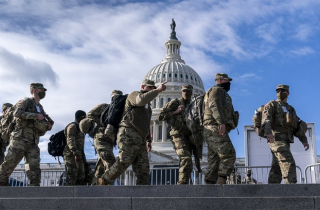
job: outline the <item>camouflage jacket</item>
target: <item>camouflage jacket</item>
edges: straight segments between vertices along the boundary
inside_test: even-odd
[[[151,140],[150,131],[150,122],[152,114],[152,111],[150,103],[158,94],[157,90],[151,90],[151,91],[143,93],[142,91],[135,91],[129,94],[126,100],[124,111],[124,115],[119,125],[121,127],[129,127],[133,128],[144,138],[149,141]]]
[[[90,111],[88,112],[87,117],[87,118],[91,119],[101,127],[102,127],[100,120],[101,116],[101,115],[103,112],[108,106],[109,105],[105,103],[101,103],[103,104],[100,104],[95,107]]]
[[[288,135],[289,140],[293,143],[293,133],[295,129],[290,126],[286,122],[286,114],[288,113],[292,116],[296,118],[297,124],[300,119],[297,115],[295,109],[287,103],[285,103],[278,99],[279,100],[274,100],[267,103],[264,107],[263,113],[262,116],[262,126],[264,126],[265,137],[269,134],[283,133],[287,133]],[[307,142],[307,138],[305,135],[298,139],[302,142],[302,143]]]
[[[257,180],[253,178],[249,177],[246,178],[242,180],[242,184],[257,184]]]
[[[35,124],[39,122],[37,118],[39,113],[40,114],[41,114],[45,117],[46,121],[50,122],[53,126],[54,122],[48,115],[47,115],[42,106],[39,102],[38,106],[41,112],[38,112],[36,107],[37,105],[34,99],[34,98],[30,97],[19,101],[15,106],[15,110],[13,114],[15,118],[16,122],[16,124],[14,130],[11,134],[14,140],[19,139],[26,141],[35,142],[37,145],[39,142],[39,138],[42,134],[37,130],[36,129]]]
[[[235,128],[235,125],[233,120],[234,108],[233,110],[232,100],[230,96],[222,87],[214,86],[213,85],[206,93],[204,99],[204,114],[203,121],[204,125],[218,125],[225,124],[228,131],[229,131]]]
[[[80,130],[78,126],[79,126],[77,122],[76,122],[68,125],[65,129],[64,133],[65,133],[67,145],[65,146],[64,151],[63,150],[64,155],[72,154],[75,156],[81,156],[82,152],[82,151],[84,148],[84,144],[85,136]]]
[[[180,99],[175,99],[166,104],[161,110],[160,115],[159,113],[158,120],[161,121],[167,121],[167,125],[169,126],[170,130],[170,136],[180,135],[189,136],[191,135],[191,131],[188,128],[185,123],[184,112],[180,112],[179,114],[173,115],[171,114],[175,111],[176,111],[179,105],[183,105],[186,107],[189,105],[190,101],[187,104],[186,101],[182,98]]]

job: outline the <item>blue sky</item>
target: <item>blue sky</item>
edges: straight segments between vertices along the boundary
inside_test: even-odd
[[[235,130],[230,134],[236,149],[238,158],[244,156],[244,140],[243,129],[244,125],[252,124],[251,118],[255,109],[271,100],[276,99],[275,88],[278,84],[289,84],[290,88],[289,104],[294,106],[300,118],[307,122],[315,122],[316,137],[320,141],[319,121],[317,116],[320,103],[318,96],[320,89],[318,84],[320,64],[319,54],[320,48],[319,32],[320,4],[318,0],[257,1],[253,0],[204,1],[69,1],[20,1],[0,1],[0,77],[1,81],[0,94],[1,101],[14,103],[29,95],[29,84],[36,81],[44,83],[48,90],[46,98],[41,102],[47,112],[55,121],[54,129],[41,139],[40,145],[42,162],[56,162],[46,152],[48,140],[51,134],[63,129],[65,125],[74,120],[74,112],[79,109],[88,111],[98,104],[110,101],[110,92],[114,89],[120,89],[127,93],[137,89],[145,75],[165,57],[164,43],[169,38],[171,18],[175,19],[177,25],[176,30],[178,39],[182,42],[181,55],[187,64],[197,71],[202,78],[206,90],[214,84],[214,75],[219,72],[226,72],[234,79],[229,93],[233,99],[235,109],[240,111],[239,136]],[[86,142],[86,150],[88,158],[95,158],[92,147]]]

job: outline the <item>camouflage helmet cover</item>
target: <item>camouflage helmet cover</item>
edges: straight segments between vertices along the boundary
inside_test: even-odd
[[[81,132],[86,134],[90,132],[90,130],[94,125],[94,121],[88,118],[86,118],[82,120],[81,121],[79,124],[79,127]]]
[[[145,79],[142,83],[142,85],[144,85],[156,88],[155,83],[155,82],[151,80]]]

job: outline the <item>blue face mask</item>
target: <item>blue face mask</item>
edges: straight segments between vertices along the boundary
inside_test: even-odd
[[[217,86],[224,88],[227,93],[230,89],[231,83],[230,82],[226,82],[226,83],[217,84]]]

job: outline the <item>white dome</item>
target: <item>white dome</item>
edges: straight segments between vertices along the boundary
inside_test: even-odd
[[[180,54],[180,49],[181,43],[176,37],[175,32],[176,31],[172,30],[170,39],[165,43],[166,49],[166,55],[164,59],[156,66],[150,70],[144,78],[145,79],[153,80],[158,87],[163,82],[167,81],[167,87],[166,91],[161,92],[151,103],[152,113],[150,130],[153,137],[153,148],[155,151],[163,153],[177,158],[177,156],[170,140],[167,135],[168,129],[165,122],[159,122],[157,119],[162,107],[167,103],[172,100],[176,98],[181,98],[182,93],[181,90],[181,86],[185,84],[191,84],[193,87],[193,95],[201,95],[205,94],[204,86],[202,80],[195,70],[189,66],[185,64],[184,60],[181,59]],[[204,143],[203,156],[204,154],[204,160],[207,153],[207,147]]]
[[[195,70],[194,70],[189,66],[183,63],[183,62],[172,60],[174,61],[170,61],[162,63],[161,63],[150,70],[144,79],[149,79],[155,81],[155,83],[161,83],[167,81],[169,85],[173,83],[177,84],[178,86],[177,82],[182,84],[180,86],[184,84],[190,84],[194,86],[194,90],[198,90],[198,91],[193,93],[197,94],[199,90],[204,90],[203,82],[202,81],[200,77]]]

